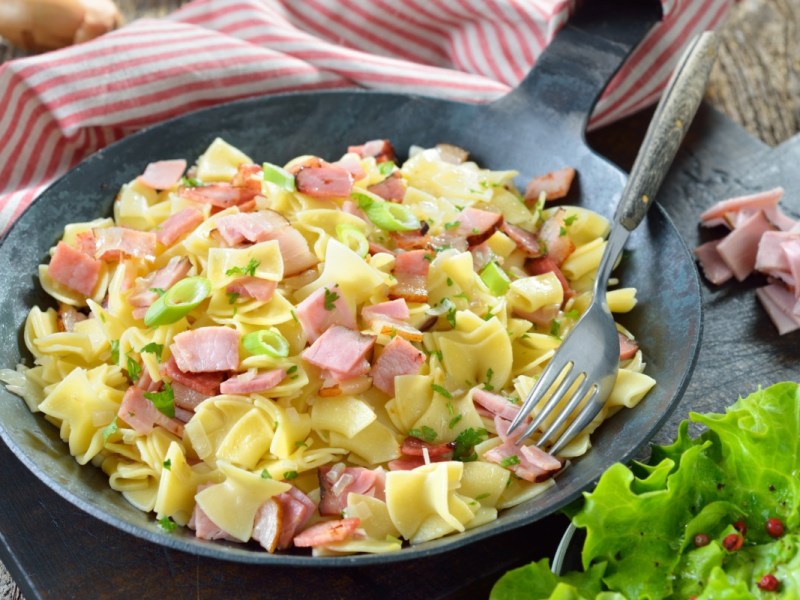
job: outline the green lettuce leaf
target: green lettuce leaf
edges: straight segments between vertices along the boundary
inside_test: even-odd
[[[582,505],[572,505],[569,512],[574,524],[587,530],[581,557],[587,579],[546,574],[547,562],[512,571],[499,581],[492,593],[492,600],[524,598],[599,598],[610,592],[625,598],[752,598],[761,596],[756,584],[764,574],[773,573],[781,582],[780,597],[800,599],[800,385],[790,382],[770,386],[738,400],[723,414],[690,414],[690,419],[708,429],[693,440],[689,435],[689,421],[681,423],[675,443],[653,447],[649,462],[613,466],[604,473],[593,492],[584,494]],[[746,522],[745,546],[733,553],[725,549],[721,543],[736,521]],[[772,516],[784,521],[787,533],[776,541],[765,532],[764,523]],[[698,548],[693,539],[701,533],[709,537],[708,545]]]

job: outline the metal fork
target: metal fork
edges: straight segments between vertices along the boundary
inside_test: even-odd
[[[545,403],[518,439],[525,439],[552,417],[550,424],[534,444],[543,448],[557,433],[562,432],[548,450],[554,456],[592,422],[602,409],[614,385],[619,366],[619,339],[615,323],[608,306],[606,292],[610,275],[630,234],[641,222],[654,199],[704,95],[711,69],[715,61],[718,43],[714,32],[706,32],[694,38],[683,54],[658,104],[618,204],[609,238],[597,272],[590,305],[564,340],[535,384],[510,427],[510,432],[521,426],[537,405]]]

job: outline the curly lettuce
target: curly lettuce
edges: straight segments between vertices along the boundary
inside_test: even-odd
[[[800,599],[800,384],[785,381],[739,399],[722,414],[690,413],[690,420],[708,428],[694,439],[689,436],[689,421],[682,421],[674,444],[653,447],[648,463],[617,464],[608,469],[591,493],[585,493],[582,506],[572,517],[575,526],[585,529],[586,537],[582,552],[584,572],[553,576],[546,559],[507,573],[493,587],[491,600],[554,599],[670,598],[725,599],[775,597],[774,592],[761,592],[756,584],[768,572],[780,580],[780,597]],[[733,524],[743,522],[746,527],[744,547],[731,553],[722,543],[726,536],[737,532]],[[773,516],[784,522],[786,534],[776,540],[768,535],[763,524]],[[706,534],[710,543],[698,548],[694,541],[697,534]]]

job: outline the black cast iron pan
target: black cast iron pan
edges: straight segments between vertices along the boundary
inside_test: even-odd
[[[354,91],[287,95],[249,99],[186,115],[133,135],[93,155],[49,188],[17,221],[0,245],[0,272],[4,277],[0,295],[0,367],[12,368],[25,355],[20,330],[30,306],[51,304],[36,281],[37,265],[47,261],[47,250],[59,239],[66,224],[110,214],[113,197],[121,184],[134,178],[153,160],[184,157],[191,163],[218,135],[256,159],[281,164],[300,154],[314,154],[333,160],[345,152],[347,145],[387,137],[401,153],[414,144],[428,147],[442,141],[464,147],[483,167],[519,170],[521,187],[530,177],[571,164],[580,176],[569,200],[610,216],[625,179],[624,173],[589,150],[584,138],[587,117],[603,88],[627,55],[661,17],[658,0],[589,0],[552,42],[528,77],[512,93],[489,105],[469,105],[425,97]],[[422,557],[455,548],[536,521],[561,508],[594,483],[608,465],[631,458],[661,425],[682,395],[694,364],[701,327],[700,290],[692,258],[666,214],[657,207],[629,240],[630,251],[618,273],[625,284],[639,288],[640,305],[623,321],[640,339],[650,373],[659,384],[635,410],[621,412],[595,433],[593,450],[569,467],[546,494],[503,513],[497,521],[470,531],[389,554],[318,558],[298,554],[270,555],[259,548],[198,541],[187,531],[165,534],[150,516],[130,507],[122,496],[108,488],[106,477],[97,469],[76,465],[54,427],[28,411],[21,399],[0,390],[0,431],[5,442],[30,470],[58,493],[87,512],[135,536],[190,553],[222,559],[259,564],[322,566],[367,565]]]

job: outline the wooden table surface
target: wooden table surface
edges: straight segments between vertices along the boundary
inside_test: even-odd
[[[740,0],[732,9],[720,32],[722,41],[718,62],[713,73],[707,97],[708,103],[748,131],[756,140],[771,146],[784,142],[800,131],[800,27],[800,4],[795,0]],[[648,116],[644,115],[630,119],[611,130],[596,132],[589,137],[595,148],[624,166],[630,165],[636,146],[620,140],[619,131],[632,131],[635,135],[643,130]],[[140,16],[161,16],[183,4],[185,0],[116,0],[128,22]],[[23,596],[0,563],[0,600],[17,600]],[[19,51],[0,41],[0,62],[23,54]],[[759,145],[743,143],[744,148],[758,149]]]

